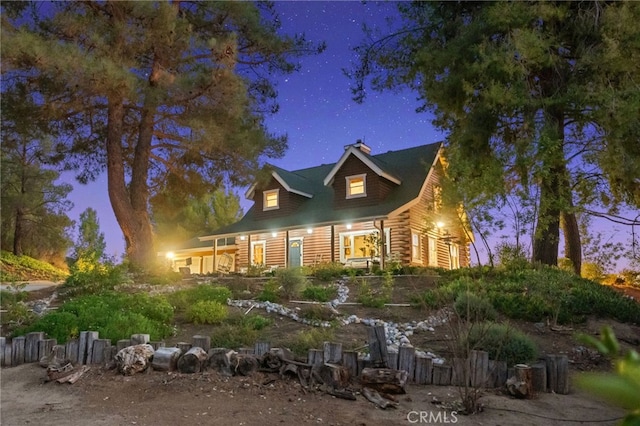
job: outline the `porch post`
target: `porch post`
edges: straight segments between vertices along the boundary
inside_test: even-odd
[[[335,229],[334,225],[331,225],[331,233],[330,231],[331,237],[330,247],[331,249],[331,262],[334,263],[335,261],[335,246],[334,248],[335,240]]]
[[[213,261],[212,266],[213,270],[212,273],[215,273],[217,269],[216,255],[217,251],[217,240],[215,237],[213,240]]]
[[[290,251],[289,242],[289,230],[287,230],[285,234],[285,268],[288,268],[289,266],[289,255],[290,257],[289,249]]]
[[[386,257],[385,259],[386,254],[385,245],[384,220],[380,220],[380,232],[381,240],[380,238],[381,243],[380,252],[381,253],[380,258],[380,269],[383,270],[385,269]]]
[[[247,247],[248,259],[248,263],[247,267],[248,269],[251,265],[252,264],[251,259],[252,255],[251,250],[251,236],[249,233],[247,236]]]

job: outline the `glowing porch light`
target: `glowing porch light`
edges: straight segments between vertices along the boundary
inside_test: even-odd
[[[347,230],[351,230],[352,228],[352,224],[348,223],[346,226]]]
[[[174,259],[175,255],[174,252],[168,251],[170,252],[167,252],[165,256],[166,256],[166,258],[171,260]]]
[[[444,222],[440,221],[438,221],[437,223],[436,221],[436,226],[441,229],[445,226]]]
[[[277,237],[277,232],[272,232],[271,235],[273,237]]]
[[[307,228],[307,234],[311,234],[313,233],[313,229],[311,228]]]
[[[246,237],[245,235],[241,235],[240,238],[241,241],[243,241],[247,238]]]

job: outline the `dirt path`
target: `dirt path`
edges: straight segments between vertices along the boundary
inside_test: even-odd
[[[63,425],[67,426],[106,425],[273,425],[321,424],[328,425],[399,425],[422,424],[501,425],[570,425],[582,420],[601,425],[613,425],[623,415],[623,411],[608,406],[580,393],[565,395],[542,394],[533,400],[516,400],[492,392],[484,396],[485,412],[472,416],[456,415],[433,404],[434,400],[449,402],[457,398],[457,389],[452,387],[410,386],[408,394],[399,396],[399,407],[394,410],[378,410],[361,396],[355,402],[337,399],[319,392],[305,393],[295,380],[281,380],[275,375],[258,374],[249,378],[223,378],[214,373],[188,375],[154,372],[128,377],[94,368],[73,385],[41,382],[46,374],[36,363],[12,368],[5,368],[1,370],[0,421],[1,425]]]

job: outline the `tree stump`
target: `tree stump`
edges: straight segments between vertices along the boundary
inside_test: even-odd
[[[181,349],[174,347],[166,348],[168,347],[159,347],[154,353],[152,364],[152,369],[160,371],[172,371],[176,370],[178,360],[182,354]]]
[[[122,339],[117,341],[116,346],[117,350],[119,351],[127,347],[132,345],[131,340],[132,339]]]
[[[334,389],[344,389],[349,385],[350,377],[348,370],[342,366],[335,364],[325,363],[323,364],[312,367],[311,372],[312,379],[317,381]]]
[[[358,353],[355,351],[344,351],[342,355],[342,364],[349,372],[352,377],[357,377],[359,373],[358,368]]]
[[[99,338],[99,333],[95,331],[81,331],[79,340],[78,361],[79,364],[83,365],[91,362],[93,341]]]
[[[23,364],[25,361],[25,352],[26,336],[17,336],[12,339],[12,347],[11,366],[17,366]]]
[[[179,372],[190,374],[197,373],[203,371],[207,366],[208,354],[202,348],[198,347],[192,347],[178,359],[177,366]]]
[[[547,392],[556,392],[558,379],[557,372],[557,359],[556,355],[550,354],[545,357],[547,380]]]
[[[150,335],[148,334],[135,334],[131,335],[131,344],[133,345],[148,344],[150,340]]]
[[[489,376],[489,356],[488,352],[484,351],[472,350],[470,354],[470,361],[469,365],[470,369],[470,383],[473,388],[482,388],[487,387]]]
[[[231,369],[233,374],[243,376],[249,376],[253,374],[258,370],[259,366],[259,361],[254,355],[250,354],[239,354],[234,352],[231,356]]]
[[[424,355],[420,354],[416,354],[415,361],[415,367],[414,382],[417,384],[432,384],[432,374],[433,368],[432,359]]]
[[[64,345],[54,345],[53,349],[52,347],[52,353],[53,351],[55,357],[59,359],[67,359],[66,352],[66,346]]]
[[[489,386],[496,388],[501,388],[505,386],[508,378],[508,371],[506,362],[502,361],[497,361],[489,360]]]
[[[533,364],[531,367],[532,371],[532,391],[535,393],[542,392],[546,392],[547,388],[546,364],[542,362]]]
[[[24,360],[25,363],[30,363],[39,361],[38,351],[38,347],[39,341],[44,340],[44,332],[31,332],[27,333],[25,341]]]
[[[55,339],[43,339],[38,342],[38,360],[52,353],[53,352],[53,348],[57,345],[57,340]]]
[[[208,367],[216,371],[220,374],[224,376],[232,376],[231,363],[231,358],[235,351],[224,348],[214,348],[209,350],[208,357]]]
[[[368,337],[369,351],[372,367],[379,368],[386,368],[388,364],[388,356],[385,331],[383,325],[378,325],[369,327],[368,328]]]
[[[507,389],[509,393],[517,398],[528,398],[532,396],[532,371],[531,367],[525,364],[517,364],[514,368],[515,375],[507,380]]]
[[[194,335],[192,339],[192,347],[198,347],[202,348],[205,352],[208,352],[211,347],[211,338],[210,336],[202,335]]]
[[[340,363],[342,359],[342,343],[324,342],[323,347],[323,363]]]
[[[556,393],[565,395],[569,393],[570,384],[569,383],[568,359],[567,355],[558,355],[556,359],[557,361],[556,367],[557,369],[557,378]]]
[[[79,339],[74,338],[68,340],[65,347],[66,357],[73,365],[79,364]]]
[[[387,367],[390,368],[394,369],[398,369],[399,365],[399,354],[397,349],[393,348],[387,348]]]
[[[140,345],[128,346],[117,353],[115,357],[115,361],[119,372],[124,375],[132,375],[139,372],[145,371],[150,365],[150,361],[154,354],[153,346],[146,344],[142,344]]]
[[[447,365],[433,365],[433,385],[447,386],[451,385],[452,367]]]
[[[363,386],[371,388],[383,393],[396,394],[402,394],[406,393],[406,386],[408,378],[408,373],[403,370],[399,370],[384,368],[364,368],[360,375],[360,381]]]
[[[464,386],[469,384],[469,359],[461,358],[453,358],[452,365],[452,370],[451,385],[458,386]]]
[[[166,347],[166,343],[163,341],[150,341],[149,344],[155,349],[153,350],[158,350],[159,348]]]
[[[256,342],[255,345],[254,349],[254,353],[256,357],[260,357],[269,352],[271,347],[269,342]]]
[[[308,354],[307,363],[313,366],[314,365],[322,365],[324,362],[324,352],[323,350],[315,349],[309,349]]]
[[[97,339],[93,341],[92,352],[92,357],[89,362],[92,364],[101,364],[105,363],[105,358],[104,356],[105,352],[105,348],[110,347],[111,345],[111,339]]]
[[[183,354],[186,353],[193,347],[191,343],[183,342],[178,342],[177,344],[176,342],[176,347],[180,349]]]

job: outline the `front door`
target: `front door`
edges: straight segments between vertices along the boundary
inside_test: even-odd
[[[289,243],[289,267],[298,267],[302,266],[302,239],[292,239]]]

